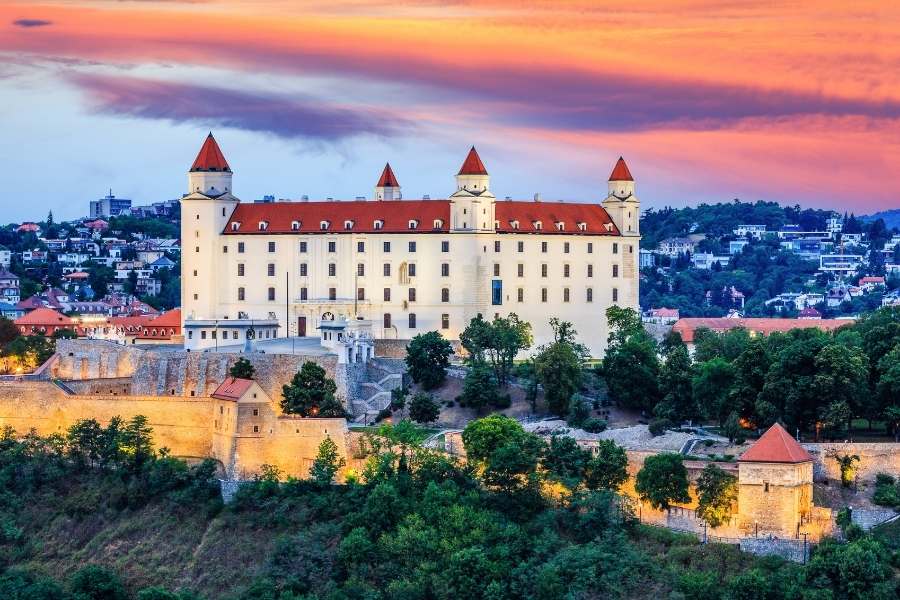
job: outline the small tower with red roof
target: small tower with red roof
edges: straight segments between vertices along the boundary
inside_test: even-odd
[[[216,197],[232,193],[232,171],[212,133],[210,132],[204,142],[198,154],[189,171],[189,194],[199,193],[209,197]]]
[[[456,191],[450,196],[451,204],[451,231],[470,231],[493,232],[495,228],[495,197],[490,190],[490,177],[476,149],[472,145],[456,177]]]
[[[389,164],[387,162],[375,188],[375,200],[402,200],[401,187]]]
[[[635,194],[635,183],[631,173],[624,159],[620,156],[611,172],[608,182],[608,196],[603,202],[604,207],[623,236],[639,236],[640,203]]]
[[[738,497],[739,525],[747,535],[774,535],[778,537],[796,537],[813,513],[812,491],[813,485],[813,458],[781,425],[775,423],[739,459]]]

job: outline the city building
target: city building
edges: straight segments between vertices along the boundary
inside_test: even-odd
[[[663,240],[659,244],[658,253],[675,258],[685,254],[693,253],[695,245],[694,241],[688,238],[680,237],[676,237]]]
[[[89,212],[90,219],[103,219],[124,214],[129,215],[131,211],[132,199],[118,198],[112,194],[112,189],[108,195],[97,200],[90,201]]]
[[[744,247],[749,244],[749,240],[743,239],[739,240],[733,240],[729,242],[729,254],[732,255],[739,254],[743,251]]]
[[[0,266],[0,302],[3,302],[15,305],[20,301],[20,280],[18,276],[4,268]]]
[[[759,240],[766,234],[766,226],[763,224],[743,224],[737,226],[733,231],[734,235],[743,238],[750,237]]]
[[[820,262],[819,271],[843,275],[849,275],[858,271],[864,260],[864,256],[860,255],[838,254],[826,254],[820,256]]]
[[[75,322],[68,317],[50,308],[43,307],[35,309],[14,321],[15,326],[21,331],[22,335],[40,335],[51,336],[59,330],[66,330],[74,332],[76,329]]]
[[[721,256],[710,253],[694,253],[691,258],[692,267],[703,270],[708,270],[713,268],[713,265],[717,264],[721,267],[727,266],[730,260],[730,256]]]
[[[244,344],[249,331],[255,335],[310,336],[324,319],[371,320],[373,339],[406,339],[435,329],[448,339],[457,339],[472,318],[516,315],[532,324],[536,346],[553,339],[549,319],[556,316],[571,322],[593,355],[602,355],[607,336],[606,309],[613,304],[638,308],[639,201],[635,195],[635,183],[623,159],[618,160],[609,178],[606,197],[601,203],[496,200],[489,173],[473,146],[456,176],[455,191],[445,199],[402,199],[399,178],[386,166],[370,200],[243,203],[233,194],[232,171],[211,133],[207,138],[188,174],[189,193],[182,198],[182,300],[185,346],[190,349],[209,348],[222,342],[214,333],[226,324],[231,328],[230,344]]]
[[[681,318],[673,326],[673,330],[679,333],[689,350],[693,351],[694,336],[698,329],[708,329],[718,333],[722,333],[737,328],[745,328],[751,336],[762,335],[767,335],[774,332],[786,332],[794,329],[817,328],[826,331],[830,331],[853,322],[848,319],[818,319],[760,318]]]

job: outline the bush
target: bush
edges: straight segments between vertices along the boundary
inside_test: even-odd
[[[607,423],[605,420],[594,417],[589,417],[582,423],[580,428],[590,433],[599,433],[603,431],[607,428]]]
[[[883,506],[900,508],[900,486],[898,486],[894,477],[888,474],[882,473],[876,474],[876,484],[875,491],[873,495],[873,503]]]
[[[648,426],[650,433],[655,437],[663,434],[666,430],[671,424],[669,420],[665,419],[654,419],[650,421]]]
[[[71,591],[78,599],[93,600],[127,600],[127,594],[123,583],[115,573],[101,566],[91,565],[81,569],[72,576],[70,584]]]
[[[376,415],[376,422],[381,421],[388,418],[392,416],[392,412],[390,407],[383,409]]]

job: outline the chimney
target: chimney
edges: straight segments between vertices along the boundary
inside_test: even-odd
[[[425,200],[430,200],[430,195],[428,194],[424,194],[422,199]]]
[[[535,193],[534,196],[534,201],[536,202],[540,202],[541,200],[541,194],[539,193]]]

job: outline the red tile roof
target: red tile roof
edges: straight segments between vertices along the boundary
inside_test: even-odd
[[[449,232],[450,214],[450,200],[399,200],[385,202],[356,201],[293,202],[238,204],[224,230],[223,234],[256,234],[321,233],[320,221],[330,222],[327,231],[331,233],[410,233],[409,223],[412,219],[418,222],[415,233]],[[517,231],[527,233],[597,235],[619,235],[619,231],[604,208],[598,204],[522,201],[504,201],[496,201],[495,219],[499,222],[498,232],[509,233]],[[564,231],[556,230],[556,222],[564,223]],[[352,229],[345,229],[345,221],[353,221]],[[382,222],[381,229],[375,229],[375,220]],[[513,228],[512,221],[519,221],[519,230]],[[294,221],[299,222],[299,228],[295,230],[291,226]],[[267,223],[265,230],[260,230],[259,222]],[[579,230],[579,223],[585,223],[585,231]],[[442,223],[438,228],[433,225],[436,219]],[[541,229],[537,230],[534,224],[541,221]]]
[[[460,169],[458,175],[488,175],[487,171],[478,154],[474,146],[473,145]]]
[[[848,319],[791,319],[769,318],[681,318],[673,326],[673,331],[680,333],[684,342],[689,343],[694,342],[694,335],[697,329],[706,328],[719,333],[737,328],[742,327],[753,333],[767,335],[773,332],[786,332],[794,329],[811,328],[816,328],[826,331],[830,331],[851,323]]]
[[[15,325],[37,325],[63,327],[73,326],[74,322],[68,317],[50,308],[42,307],[34,310],[14,321]]]
[[[180,335],[181,331],[181,310],[177,307],[151,319],[144,324],[141,333],[135,337],[139,339],[159,339],[170,340],[173,335]]]
[[[240,399],[254,383],[253,380],[231,377],[227,377],[223,382],[212,394],[213,398],[236,401]]]
[[[780,424],[776,423],[769,428],[749,449],[740,456],[739,461],[744,462],[792,463],[801,463],[811,461],[812,457]]]
[[[633,181],[633,178],[623,158],[620,156],[614,167],[608,181]]]
[[[190,170],[193,171],[230,171],[230,168],[225,159],[218,145],[211,132],[210,132],[199,152]]]
[[[391,168],[388,162],[385,167],[376,187],[401,187]]]
[[[181,327],[181,308],[177,308],[165,312],[150,321],[150,326]]]

